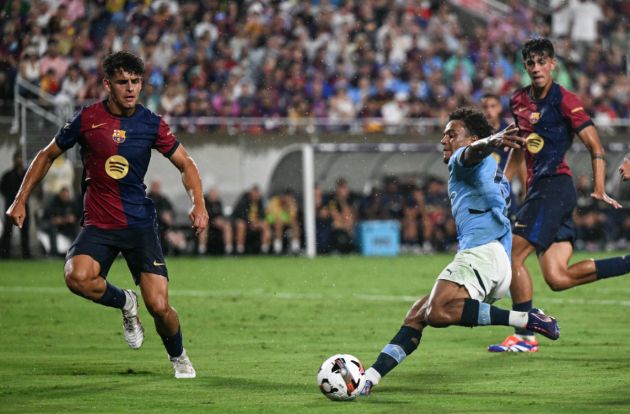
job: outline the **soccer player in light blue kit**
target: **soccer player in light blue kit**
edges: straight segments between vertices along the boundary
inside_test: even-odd
[[[457,325],[471,327],[483,325],[501,325],[531,329],[553,340],[559,338],[559,329],[556,319],[535,308],[525,312],[501,309],[490,304],[508,294],[511,278],[510,258],[512,236],[510,223],[507,213],[510,187],[493,157],[489,156],[496,147],[520,148],[526,141],[515,134],[517,129],[511,126],[493,135],[491,127],[481,112],[467,108],[461,108],[451,113],[441,140],[444,162],[448,164],[449,177],[448,191],[452,206],[452,212],[457,225],[459,249],[453,261],[441,272],[430,294],[415,302],[405,317],[403,326],[381,352],[376,361],[366,372],[366,383],[362,391],[362,395],[369,395],[374,386],[418,347],[425,326],[442,327]]]

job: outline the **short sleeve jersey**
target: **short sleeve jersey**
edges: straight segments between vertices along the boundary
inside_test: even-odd
[[[508,215],[508,201],[510,194],[510,185],[492,156],[487,156],[478,164],[471,166],[463,165],[462,158],[465,146],[456,150],[450,158],[448,164],[449,177],[448,182],[448,191],[451,202],[452,214],[456,222],[460,250],[473,248],[496,240],[502,243],[509,258],[511,256],[511,244],[512,238],[511,227]]]
[[[571,176],[571,171],[566,161],[565,156],[572,143],[574,135],[586,127],[593,124],[591,119],[585,111],[581,100],[573,93],[554,82],[545,99],[537,100],[530,95],[531,86],[525,87],[516,91],[512,96],[510,102],[510,109],[522,137],[527,139],[525,155],[528,172],[528,187],[532,186],[539,178],[563,174]]]
[[[164,120],[160,116],[137,104],[134,114],[128,117],[112,115],[107,109],[106,100],[80,109],[66,125],[55,136],[56,143],[64,151],[78,143],[84,168],[82,185],[83,199],[83,225],[106,229],[117,229],[147,227],[154,224],[156,216],[154,204],[146,195],[146,188],[144,181],[151,155],[151,150],[155,148],[166,157],[170,157],[180,144]]]

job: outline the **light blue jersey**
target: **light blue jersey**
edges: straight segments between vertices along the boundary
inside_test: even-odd
[[[459,250],[468,249],[486,244],[495,240],[499,241],[505,249],[508,257],[511,257],[511,251],[512,239],[511,226],[508,216],[508,206],[510,194],[510,186],[493,157],[487,156],[478,164],[468,167],[464,166],[461,159],[466,147],[462,147],[454,152],[448,162],[449,177],[448,184],[449,197],[451,201],[452,211],[457,227],[459,246]]]

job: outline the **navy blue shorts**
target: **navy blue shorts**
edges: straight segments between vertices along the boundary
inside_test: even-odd
[[[168,278],[168,274],[162,250],[158,230],[154,227],[106,230],[93,227],[85,227],[75,239],[66,256],[66,261],[76,255],[88,255],[98,262],[101,267],[100,275],[106,278],[112,264],[120,252],[123,256],[137,286],[140,282],[140,274],[143,272],[161,275]]]
[[[572,216],[577,200],[576,192],[572,177],[567,175],[558,175],[551,177],[546,177],[539,180],[532,186],[523,204],[517,214],[513,229],[513,234],[521,236],[534,245],[538,254],[543,253],[554,242],[566,241],[575,242],[575,229]]]

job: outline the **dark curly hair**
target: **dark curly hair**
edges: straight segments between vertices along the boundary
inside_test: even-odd
[[[527,41],[524,45],[522,49],[522,56],[525,61],[530,55],[545,55],[551,58],[554,58],[555,54],[554,48],[552,43],[549,39],[545,38],[535,38]]]
[[[481,139],[490,136],[494,131],[481,111],[471,108],[465,107],[463,108],[458,108],[449,115],[449,121],[458,120],[463,122],[470,135],[474,135]]]
[[[113,78],[118,70],[123,70],[129,73],[142,76],[144,73],[144,64],[141,58],[130,52],[126,51],[120,51],[108,55],[103,61],[103,70],[105,77],[109,79]]]

